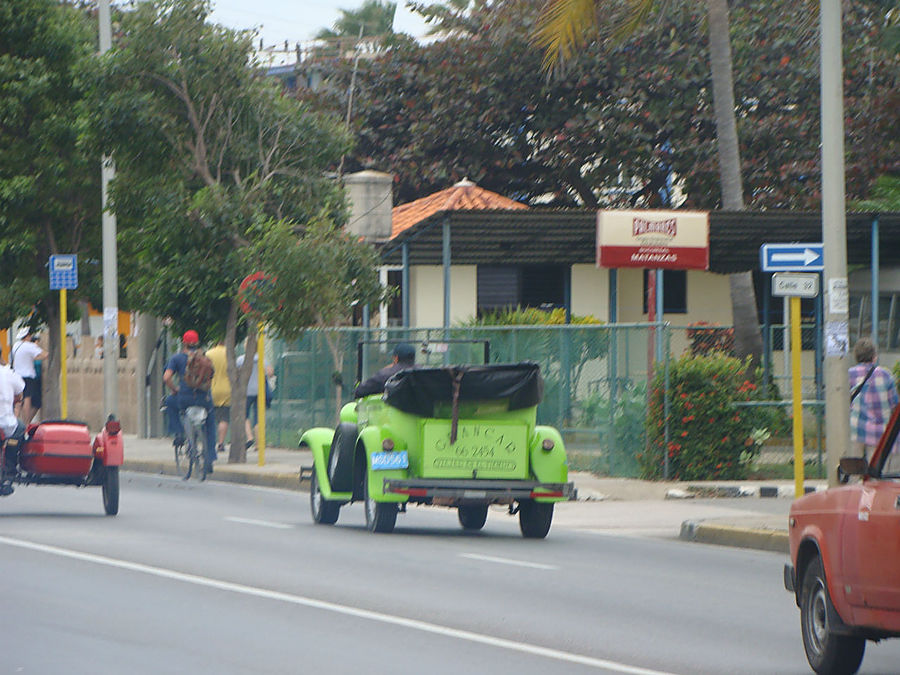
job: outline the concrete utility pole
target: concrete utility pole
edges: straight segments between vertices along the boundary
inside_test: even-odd
[[[104,341],[104,415],[118,415],[117,363],[119,352],[117,291],[117,249],[116,234],[117,226],[115,214],[107,210],[108,204],[108,185],[116,173],[111,158],[105,156],[102,160],[101,178],[102,186],[102,269]],[[100,0],[98,9],[100,53],[106,53],[111,47],[111,33],[110,0]]]
[[[842,21],[840,0],[820,0],[820,27],[822,170],[822,220],[824,251],[825,379],[826,468],[829,486],[837,484],[837,468],[840,457],[849,449],[849,394],[847,357],[849,350],[849,310],[847,275],[842,68]]]

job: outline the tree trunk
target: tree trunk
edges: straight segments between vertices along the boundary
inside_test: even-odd
[[[339,418],[341,409],[344,403],[343,398],[343,383],[342,378],[344,353],[339,343],[342,339],[340,334],[336,331],[325,329],[323,332],[328,347],[332,357],[334,368],[332,379],[335,385],[335,419]],[[320,318],[319,325],[324,327],[324,322]]]
[[[717,141],[723,209],[739,211],[744,209],[741,173],[740,152],[736,127],[728,7],[727,0],[707,0],[710,60],[713,89],[713,101],[717,132]],[[740,359],[751,357],[751,370],[760,365],[762,356],[762,341],[758,320],[756,298],[751,271],[730,274],[730,285],[736,354]]]
[[[231,400],[229,422],[231,442],[229,450],[228,463],[246,463],[247,452],[245,427],[246,415],[246,392],[256,347],[255,337],[256,331],[255,324],[251,324],[246,347],[244,362],[239,370],[236,365],[237,305],[232,302],[226,322],[225,344],[229,383],[231,388]]]

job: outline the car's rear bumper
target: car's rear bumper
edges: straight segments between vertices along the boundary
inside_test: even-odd
[[[542,498],[560,500],[576,500],[577,492],[573,483],[546,483],[538,481],[521,480],[455,479],[396,479],[386,478],[384,482],[384,493],[405,494],[411,497],[427,499],[432,498],[449,499],[463,501],[497,501]]]

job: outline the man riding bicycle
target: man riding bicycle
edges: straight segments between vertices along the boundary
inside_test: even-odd
[[[215,442],[215,420],[211,395],[208,390],[190,388],[185,382],[185,374],[190,354],[199,349],[199,334],[194,330],[188,330],[182,336],[182,350],[173,355],[167,362],[163,376],[164,383],[172,392],[165,400],[168,432],[174,435],[174,445],[179,446],[184,444],[185,434],[181,418],[184,410],[191,406],[199,406],[207,409],[207,414],[204,429],[206,440],[206,473],[212,473],[216,457]],[[177,375],[178,386],[174,383]]]

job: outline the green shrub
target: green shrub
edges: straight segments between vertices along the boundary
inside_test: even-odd
[[[900,387],[900,359],[894,365],[892,371],[895,383]]]
[[[654,375],[647,421],[648,447],[637,455],[642,477],[652,479],[663,478],[665,454],[669,457],[669,478],[677,480],[743,479],[776,420],[777,414],[764,408],[734,407],[734,403],[763,399],[756,378],[747,375],[747,365],[734,358],[719,354],[695,356],[687,354],[669,363],[669,438],[667,448],[665,441],[664,395],[665,373],[659,367]]]
[[[622,477],[636,477],[641,474],[636,455],[646,446],[646,425],[647,395],[645,382],[621,388],[615,403],[615,408],[610,415],[611,400],[608,394],[598,392],[589,396],[579,403],[580,413],[577,420],[579,426],[599,429],[599,442],[601,453],[592,470],[598,474]]]

